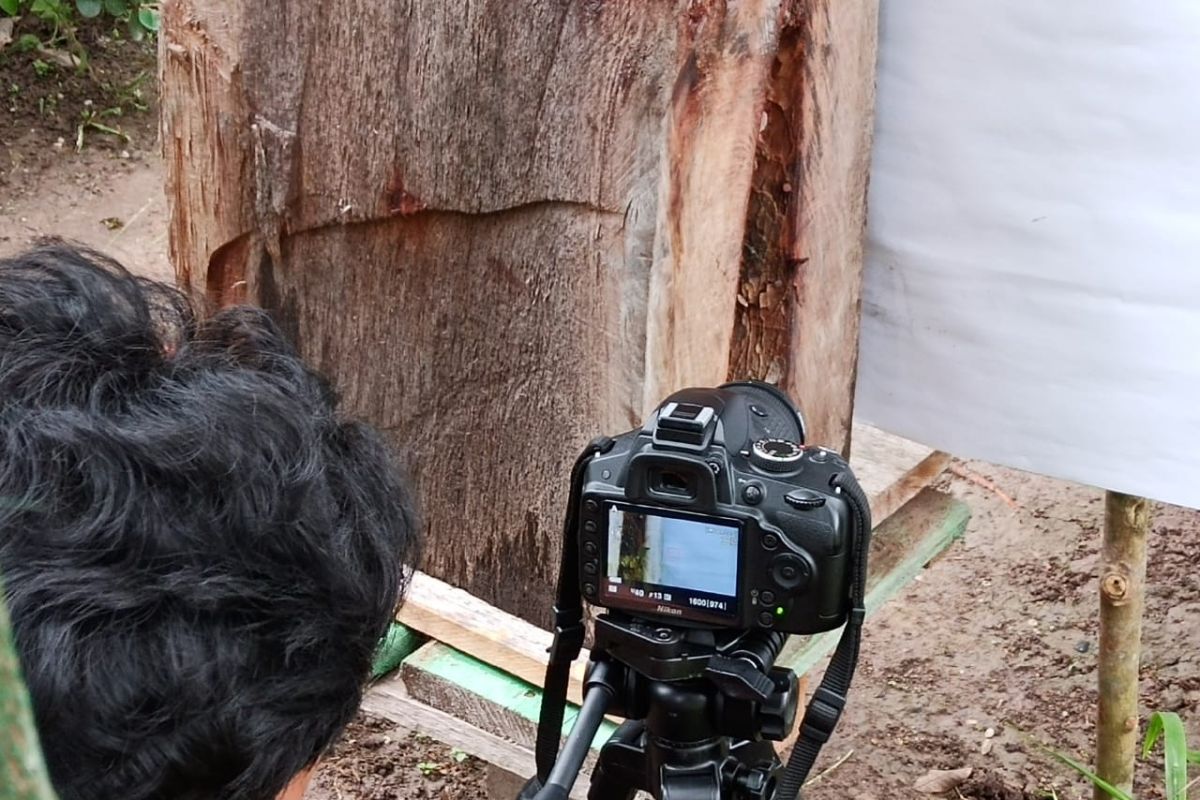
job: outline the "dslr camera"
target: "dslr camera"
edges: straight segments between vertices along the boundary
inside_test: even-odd
[[[584,473],[578,527],[580,591],[588,602],[644,620],[682,627],[775,631],[790,634],[812,634],[833,629],[845,623],[850,603],[854,511],[834,476],[854,477],[837,452],[805,445],[804,419],[779,389],[761,382],[735,382],[712,388],[685,388],[664,400],[642,427],[617,437],[609,450],[591,458]]]
[[[639,429],[591,441],[572,469],[551,647],[537,737],[537,773],[522,790],[521,800],[566,800],[606,713],[626,719],[602,747],[591,775],[590,800],[631,800],[639,789],[660,800],[795,800],[821,748],[833,732],[846,701],[861,644],[870,519],[867,500],[845,461],[834,451],[806,445],[804,419],[783,392],[765,382],[732,382],[713,388],[689,388],[668,396]],[[771,743],[789,736],[799,705],[798,676],[778,660],[789,634],[814,634],[844,626],[839,643],[808,705],[786,768]],[[583,647],[584,599],[609,611],[596,617],[584,700],[560,755],[570,666]]]

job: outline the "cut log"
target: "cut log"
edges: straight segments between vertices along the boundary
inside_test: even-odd
[[[803,409],[812,442],[850,453],[853,386],[856,372],[860,298],[869,156],[872,140],[878,8],[877,0],[811,0],[789,4],[790,24],[783,26],[763,108],[745,235],[730,378],[762,378],[782,385]]]
[[[874,53],[875,0],[772,0],[641,3],[529,2],[515,15],[506,3],[332,1],[314,11],[284,2],[166,0],[161,41],[163,145],[168,171],[172,258],[181,284],[220,303],[254,300],[271,310],[305,355],[333,378],[350,408],[384,429],[410,454],[429,538],[427,571],[527,620],[547,625],[568,471],[579,448],[594,435],[628,430],[671,389],[719,383],[728,376],[780,379],[803,403],[816,441],[845,448],[851,414]],[[738,286],[747,281],[765,287],[739,307]]]

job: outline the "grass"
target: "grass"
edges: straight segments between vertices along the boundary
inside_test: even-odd
[[[1141,757],[1148,760],[1161,740],[1163,755],[1163,776],[1164,796],[1169,800],[1186,800],[1188,791],[1200,781],[1200,775],[1189,780],[1189,766],[1200,765],[1200,750],[1189,750],[1183,722],[1175,712],[1154,712],[1150,717],[1143,740]],[[1115,800],[1135,800],[1133,795],[1107,782],[1082,763],[1041,743],[1034,743],[1053,758],[1076,772]]]

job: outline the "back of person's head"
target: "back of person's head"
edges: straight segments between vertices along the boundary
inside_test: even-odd
[[[416,560],[417,530],[392,458],[374,430],[340,416],[334,392],[300,360],[264,311],[228,308],[202,320],[178,291],[134,276],[96,253],[49,241],[18,257],[0,260],[0,573],[48,767],[61,800],[268,800],[319,758],[356,712],[375,650],[401,598],[405,565]]]

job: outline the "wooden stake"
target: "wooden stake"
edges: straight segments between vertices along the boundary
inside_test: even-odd
[[[1096,773],[1110,783],[1128,793],[1132,790],[1138,731],[1138,676],[1146,562],[1146,537],[1149,519],[1148,503],[1145,498],[1109,491],[1106,495],[1106,511],[1101,554],[1102,566],[1100,581],[1099,684]],[[1095,800],[1108,800],[1108,795],[1097,787]]]

